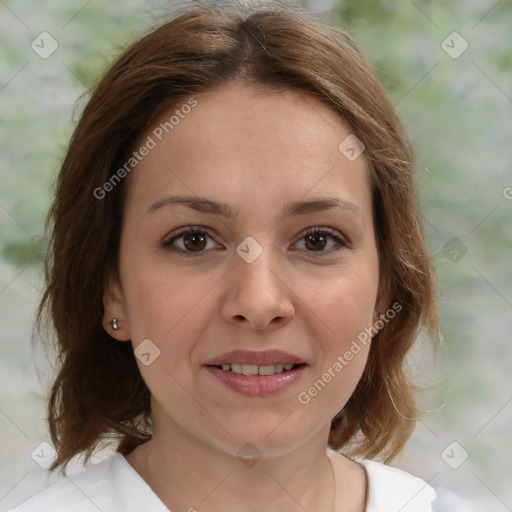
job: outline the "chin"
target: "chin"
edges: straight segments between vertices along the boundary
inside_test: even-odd
[[[230,428],[230,432],[233,437],[226,436],[221,440],[211,441],[220,450],[240,458],[257,459],[265,457],[277,457],[284,456],[303,445],[307,440],[314,436],[314,432],[306,432],[302,430],[293,430],[282,428],[276,428],[277,422],[261,427],[247,428],[247,424],[241,425],[239,429]]]

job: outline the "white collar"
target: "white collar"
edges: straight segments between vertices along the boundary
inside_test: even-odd
[[[432,512],[432,505],[436,495],[434,489],[426,482],[403,471],[372,460],[355,460],[364,467],[367,475],[367,501],[366,512]],[[327,453],[332,463],[335,475],[337,489],[342,482],[340,458],[344,456],[328,447]],[[338,499],[335,508],[336,512],[341,503]]]

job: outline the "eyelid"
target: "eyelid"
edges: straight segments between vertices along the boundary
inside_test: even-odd
[[[334,238],[339,238],[341,242],[342,242],[348,245],[349,243],[346,237],[342,233],[335,229],[327,226],[312,227],[307,228],[305,232],[301,235],[301,238],[307,235],[311,234],[324,233],[328,234]]]
[[[202,226],[192,225],[184,226],[168,234],[163,240],[163,244],[167,244],[177,238],[184,235],[189,234],[204,233],[210,236],[208,232],[208,228]]]

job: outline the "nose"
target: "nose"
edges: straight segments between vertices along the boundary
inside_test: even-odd
[[[261,330],[277,328],[284,326],[294,317],[293,294],[290,283],[281,265],[277,264],[276,259],[271,257],[270,250],[265,250],[255,261],[248,263],[242,259],[236,260],[235,267],[227,276],[226,292],[222,306],[222,314],[225,320],[239,327]]]

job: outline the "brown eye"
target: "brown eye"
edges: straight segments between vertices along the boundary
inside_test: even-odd
[[[203,234],[195,233],[193,234],[187,234],[182,237],[184,245],[187,250],[203,250],[206,245],[206,238]]]
[[[329,245],[329,240],[333,240],[336,242],[334,246],[348,247],[344,239],[335,232],[330,230],[317,228],[309,230],[300,240],[304,240],[304,246],[308,252],[319,253],[325,253],[327,254],[334,251],[324,249]]]
[[[206,252],[208,241],[211,237],[204,231],[192,228],[188,228],[173,236],[169,239],[163,242],[163,247],[184,255],[191,256],[201,256]],[[214,246],[209,248],[218,247],[214,244]]]
[[[327,243],[327,237],[322,234],[309,234],[304,237],[305,241],[306,240],[305,244],[307,248],[315,251],[324,249]]]

